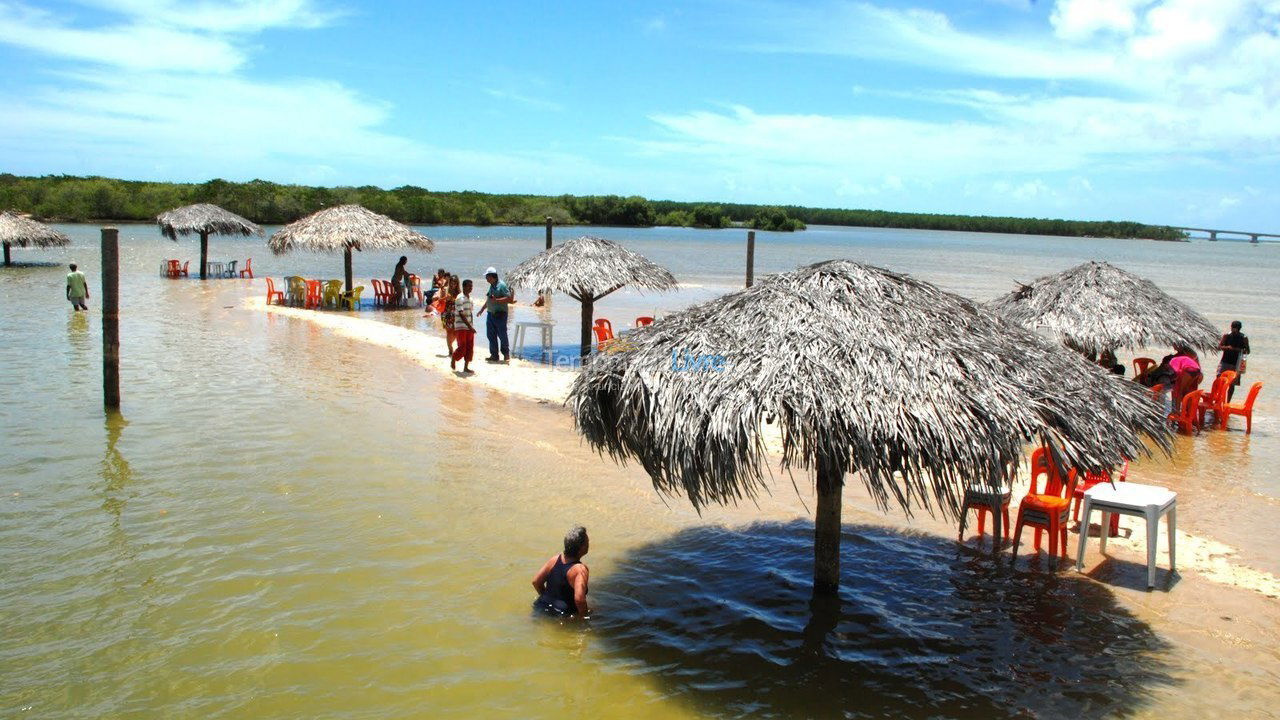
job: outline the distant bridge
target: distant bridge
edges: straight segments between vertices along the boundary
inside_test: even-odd
[[[1216,229],[1186,227],[1170,226],[1176,229],[1191,232],[1202,232],[1207,234],[1207,239],[1211,241],[1217,241],[1220,234],[1227,235],[1236,235],[1249,237],[1251,243],[1259,243],[1259,237],[1276,238],[1280,238],[1280,234],[1274,234],[1244,231],[1235,231]]]

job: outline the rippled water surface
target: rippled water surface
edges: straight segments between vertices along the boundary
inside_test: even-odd
[[[855,524],[846,528],[845,590],[837,604],[808,604],[809,545],[803,524],[711,528],[677,500],[666,506],[637,477],[580,446],[564,411],[474,388],[411,363],[398,354],[332,335],[309,323],[246,310],[243,297],[263,292],[262,280],[168,281],[155,274],[164,257],[196,258],[197,243],[162,240],[150,226],[122,226],[122,416],[102,414],[97,228],[69,226],[73,247],[49,251],[14,250],[19,267],[0,269],[0,432],[0,717],[611,717],[908,715],[913,716],[1099,716],[1145,708],[1153,694],[1176,699],[1181,680],[1213,667],[1213,659],[1174,654],[1160,631],[1115,601],[1108,587],[1070,575],[1007,571],[952,543]],[[819,228],[796,235],[760,234],[758,274],[844,256],[906,271],[981,300],[1089,258],[1107,259],[1149,277],[1221,325],[1241,318],[1257,351],[1246,381],[1275,379],[1280,307],[1274,288],[1280,245],[1183,244]],[[1274,528],[1280,483],[1274,404],[1265,393],[1254,430],[1180,439],[1175,457],[1139,463],[1135,475],[1180,490],[1180,527],[1238,546],[1251,565],[1280,572]],[[741,281],[742,232],[598,229],[672,269],[686,288],[669,296],[618,292],[597,309],[616,324],[717,296]],[[540,622],[529,615],[529,577],[576,521],[591,527],[593,595],[601,613],[589,627]],[[505,269],[541,248],[541,228],[428,228],[438,252],[411,255],[411,267],[425,275],[440,264],[477,279],[489,263]],[[339,277],[340,256],[270,256],[258,239],[212,239],[214,259],[253,257],[257,274]],[[92,312],[74,315],[63,298],[65,263],[75,260],[90,276]],[[356,278],[390,275],[394,254],[357,255]],[[559,297],[552,307],[560,343],[574,335],[576,305]],[[419,312],[367,313],[372,318],[431,331]],[[1269,700],[1223,698],[1223,708],[1258,716]]]

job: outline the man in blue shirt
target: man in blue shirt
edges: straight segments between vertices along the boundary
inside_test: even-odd
[[[513,294],[506,283],[500,281],[497,271],[493,266],[485,270],[485,277],[489,285],[486,295],[486,300],[477,317],[487,310],[489,314],[486,321],[486,332],[489,343],[489,355],[485,360],[489,362],[498,362],[500,349],[503,363],[509,361],[510,355],[507,332],[507,325],[509,305],[515,301]]]

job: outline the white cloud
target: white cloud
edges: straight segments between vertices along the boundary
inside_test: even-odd
[[[167,70],[206,72],[229,72],[242,65],[245,59],[243,53],[231,43],[223,39],[155,24],[123,24],[90,29],[75,28],[61,23],[48,12],[10,4],[0,4],[0,42],[63,58],[114,66],[131,70]]]
[[[1058,0],[1050,16],[1050,21],[1057,36],[1073,40],[1089,39],[1099,32],[1109,31],[1128,35],[1133,33],[1138,23],[1138,10],[1142,5],[1147,4],[1148,0]]]

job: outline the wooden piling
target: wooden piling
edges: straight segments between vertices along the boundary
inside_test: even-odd
[[[749,288],[753,286],[754,261],[755,239],[755,231],[749,231],[747,235],[746,283],[746,287]]]
[[[101,231],[101,261],[102,291],[103,381],[104,405],[107,411],[118,411],[121,405],[120,390],[119,327],[119,262],[118,229],[104,226]]]
[[[545,249],[550,250],[553,244],[553,218],[550,216],[546,216],[545,221]]]
[[[3,262],[4,266],[11,266],[11,251],[9,242],[3,242]]]

